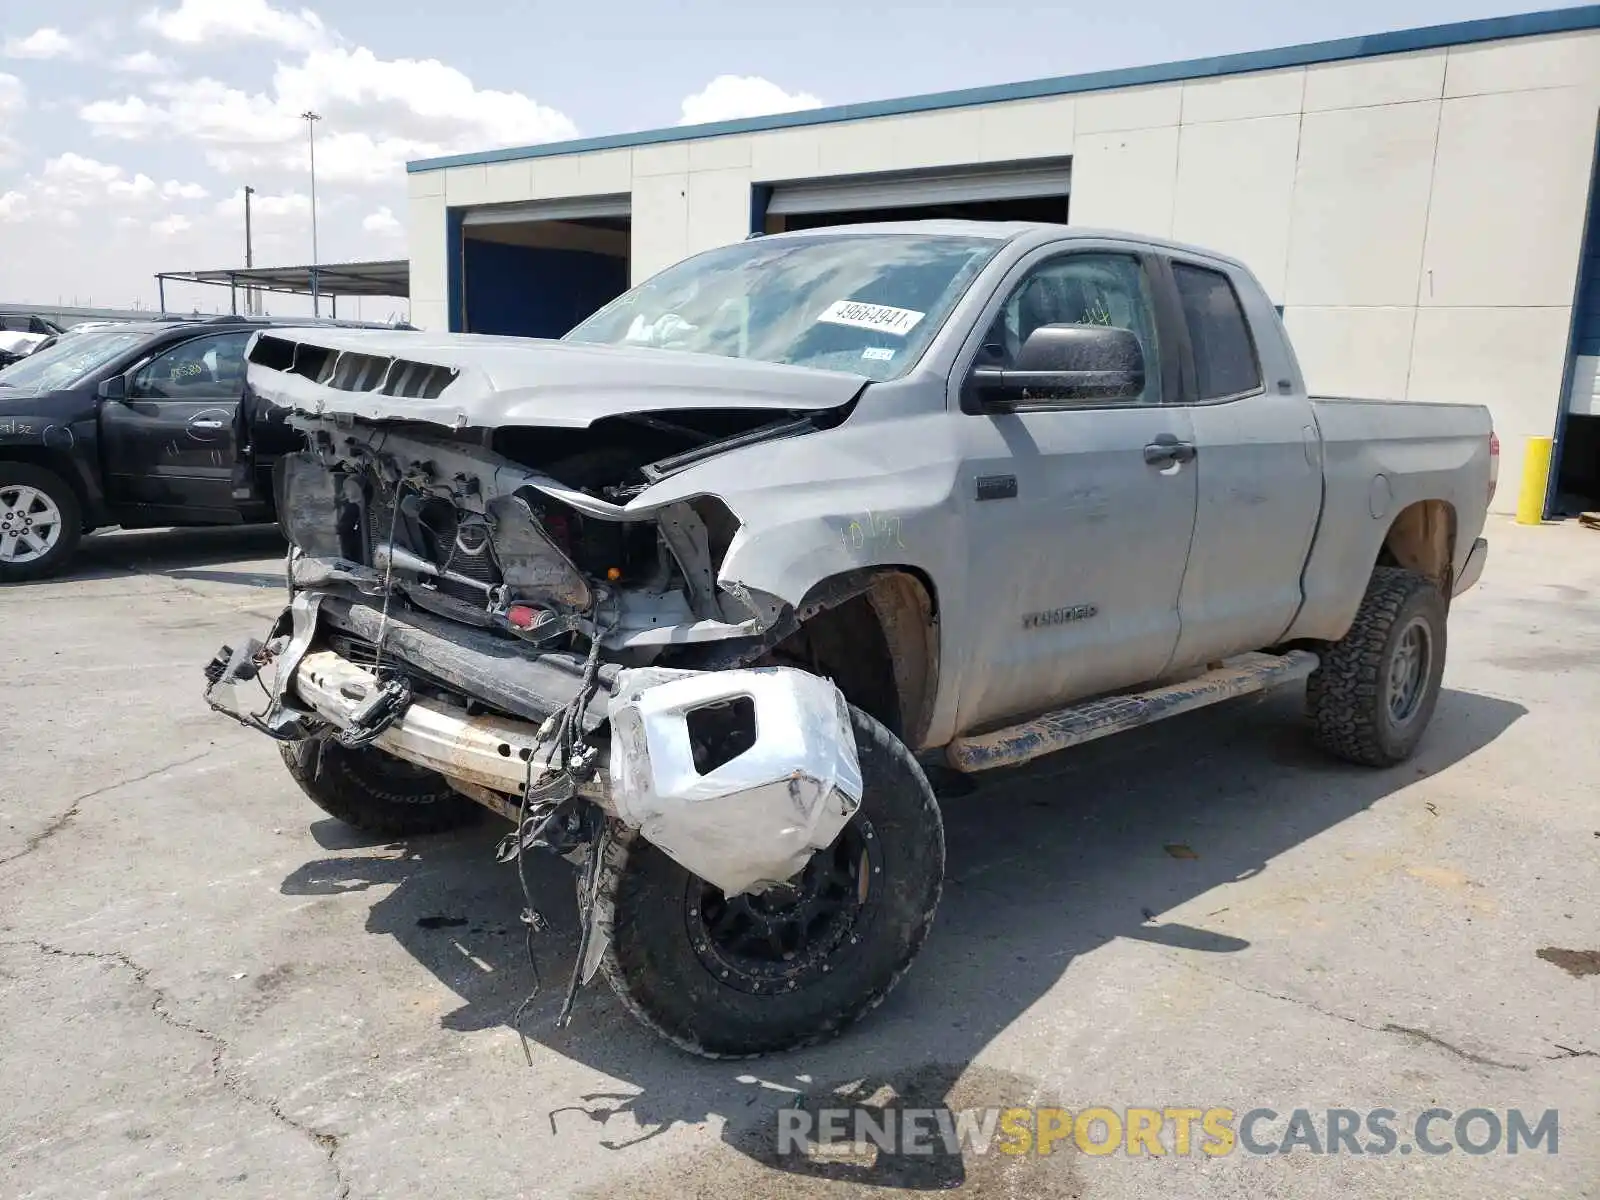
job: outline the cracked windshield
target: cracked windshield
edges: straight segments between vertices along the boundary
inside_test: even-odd
[[[877,235],[747,242],[699,255],[647,281],[566,335],[568,341],[655,347],[847,372],[882,381],[900,376],[916,362],[959,297],[1000,243],[982,238]]]

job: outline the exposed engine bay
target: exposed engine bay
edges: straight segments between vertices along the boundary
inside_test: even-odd
[[[813,427],[809,418],[762,421],[727,438],[670,426],[680,442],[698,433],[703,443],[665,458],[643,459],[640,447],[624,442],[554,458],[527,453],[547,431],[558,444],[566,431],[522,429],[452,435],[433,429],[294,415],[289,423],[305,432],[308,447],[279,463],[278,510],[296,550],[295,585],[349,584],[369,593],[380,578],[417,607],[553,649],[598,632],[609,657],[627,665],[650,665],[667,647],[757,635],[777,620],[782,603],[741,588],[718,589],[714,572],[738,531],[738,520],[721,500],[706,496],[639,511],[626,505],[648,485],[707,456],[758,440],[799,435]],[[522,450],[518,460],[503,451]]]

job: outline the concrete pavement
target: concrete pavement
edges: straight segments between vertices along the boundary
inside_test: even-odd
[[[1297,690],[1194,714],[1003,775],[946,804],[950,875],[932,939],[888,1003],[838,1042],[799,1054],[736,1064],[693,1061],[636,1026],[600,982],[584,990],[569,1029],[552,1028],[577,938],[570,869],[553,861],[534,875],[539,901],[556,925],[536,946],[543,986],[517,1032],[508,1023],[531,986],[512,873],[492,862],[497,824],[399,845],[372,840],[322,816],[289,781],[270,742],[210,714],[200,699],[200,667],[220,642],[258,632],[281,604],[281,544],[265,530],[95,536],[70,578],[0,590],[0,1022],[0,1195],[23,1197],[771,1197],[877,1195],[883,1187],[1025,1197],[1600,1197],[1600,978],[1584,966],[1600,945],[1600,534],[1573,525],[1527,530],[1496,520],[1485,581],[1454,612],[1444,697],[1417,760],[1382,773],[1328,763],[1306,742]],[[773,1157],[778,1107],[846,1094],[946,1106],[1013,1105],[1396,1109],[1402,1127],[1425,1108],[1560,1110],[1560,1153],[1108,1157],[975,1155],[827,1163]]]

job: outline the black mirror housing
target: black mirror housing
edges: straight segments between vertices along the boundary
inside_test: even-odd
[[[103,381],[98,385],[97,394],[101,399],[112,400],[123,400],[127,398],[128,392],[128,382],[125,375],[117,375]]]
[[[1057,324],[1042,326],[1029,335],[1011,368],[979,367],[972,372],[971,389],[979,409],[1003,411],[1034,400],[1059,401],[1131,400],[1141,396],[1145,387],[1144,353],[1137,337],[1131,330],[1099,325]]]

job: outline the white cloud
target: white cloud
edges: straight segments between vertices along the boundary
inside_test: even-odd
[[[150,75],[165,75],[173,69],[173,63],[147,50],[143,50],[122,56],[113,63],[115,69],[131,74]]]
[[[319,17],[308,9],[302,9],[297,13],[275,8],[265,0],[181,0],[177,7],[168,10],[152,9],[141,18],[141,25],[169,41],[182,46],[194,47],[228,41],[262,41],[292,49],[308,49],[328,41],[328,33]]]
[[[67,152],[46,162],[43,172],[45,179],[55,181],[63,186],[72,187],[82,184],[108,185],[119,178],[123,173],[120,167],[82,156],[72,152]]]
[[[383,206],[365,217],[362,222],[362,229],[366,232],[386,237],[399,237],[402,232],[402,225],[388,206]]]
[[[192,227],[192,223],[189,218],[181,214],[173,214],[151,223],[150,228],[151,232],[162,238],[173,238],[180,234],[188,232]]]
[[[125,213],[128,208],[154,202],[158,198],[201,198],[207,193],[198,184],[169,181],[160,187],[145,173],[128,174],[122,167],[68,151],[45,162],[38,174],[28,176],[4,196],[4,216],[11,220],[43,217],[66,223],[75,222],[80,212],[104,209]]]
[[[45,60],[78,57],[83,53],[80,43],[52,27],[43,27],[24,37],[14,37],[7,39],[4,45],[4,54],[9,58]]]
[[[15,117],[27,108],[27,92],[21,81],[17,77],[0,72],[0,166],[9,163],[15,156],[18,145],[9,130]]]
[[[578,130],[567,116],[520,93],[477,88],[466,74],[437,60],[381,59],[367,49],[328,45],[308,51],[297,64],[278,64],[267,92],[249,93],[209,77],[155,80],[142,93],[84,104],[78,113],[96,135],[126,140],[185,139],[203,143],[209,165],[234,177],[266,171],[281,176],[300,176],[308,170],[307,128],[300,115],[310,108],[324,117],[316,128],[319,180],[332,184],[395,184],[401,179],[405,161],[461,151],[538,143],[574,137]]]
[[[253,194],[251,201],[251,211],[254,218],[280,219],[288,217],[303,217],[309,220],[310,202],[306,194],[290,192],[281,194]],[[242,220],[244,205],[244,193],[240,188],[226,199],[219,202],[214,210],[218,216]]]
[[[175,180],[168,180],[162,185],[161,192],[162,198],[169,201],[188,200],[201,200],[206,198],[209,194],[205,188],[197,183],[186,183]]]
[[[686,97],[682,100],[680,125],[690,125],[819,108],[823,102],[809,93],[787,93],[779,85],[760,77],[725,74],[715,78],[699,92]]]

